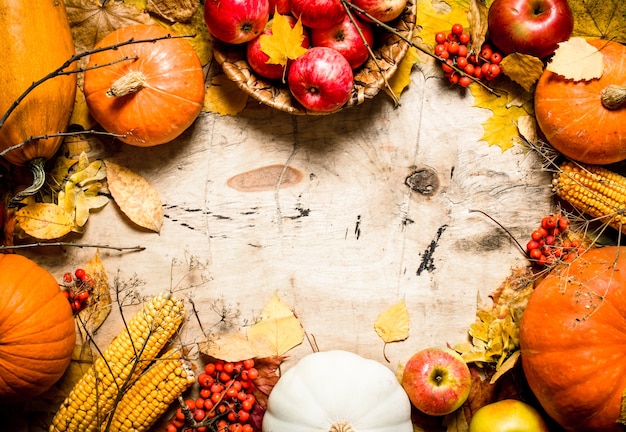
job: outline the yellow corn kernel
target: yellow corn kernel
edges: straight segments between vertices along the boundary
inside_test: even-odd
[[[93,432],[106,420],[119,394],[127,389],[158,355],[163,348],[177,332],[184,319],[184,302],[166,293],[157,295],[144,305],[140,311],[135,314],[126,327],[112,342],[78,382],[62,404],[52,421],[49,432]],[[68,408],[71,406],[81,413],[82,421],[76,422]]]
[[[158,359],[154,363],[133,385],[123,396],[113,415],[110,432],[143,432],[149,429],[176,399],[183,394],[185,390],[195,382],[195,376],[190,367],[182,358],[180,350],[172,349]],[[157,385],[161,382],[166,382],[173,387],[169,388]]]
[[[626,178],[601,166],[581,164],[567,161],[561,165],[559,172],[555,174],[553,181],[553,187],[557,195],[582,212],[608,224],[609,226],[626,233]]]

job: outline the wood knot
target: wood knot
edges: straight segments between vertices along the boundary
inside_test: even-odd
[[[423,195],[434,195],[438,190],[440,185],[438,177],[434,170],[427,168],[421,168],[423,169],[416,170],[405,179],[405,184],[412,190]]]

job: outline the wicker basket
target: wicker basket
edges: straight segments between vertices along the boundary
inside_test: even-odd
[[[241,89],[255,99],[268,106],[296,115],[319,115],[324,113],[309,111],[303,108],[291,95],[286,85],[280,87],[277,83],[256,76],[249,66],[245,58],[245,45],[229,45],[213,39],[214,58],[222,67],[225,74]],[[386,80],[394,74],[400,61],[404,58],[409,48],[409,44],[396,35],[376,27],[377,40],[373,50],[377,61],[371,58],[355,72],[354,80],[355,84],[351,98],[342,108],[358,105],[376,96],[381,89],[385,87]],[[415,0],[408,0],[406,8],[400,17],[388,24],[396,29],[399,34],[410,40],[416,23],[416,5]]]

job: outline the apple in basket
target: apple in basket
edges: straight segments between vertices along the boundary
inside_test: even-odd
[[[273,35],[272,26],[274,18],[271,18],[262,34],[258,37],[247,43],[246,50],[246,57],[249,65],[255,73],[263,77],[269,79],[283,79],[286,75],[286,69],[288,66],[267,63],[270,57],[261,49],[260,36],[267,35]],[[304,37],[301,46],[307,49],[310,45],[309,38],[306,31],[304,31]],[[290,15],[285,15],[284,17],[292,28],[296,23],[296,19]]]
[[[270,11],[269,0],[205,0],[204,7],[204,19],[210,33],[216,38],[226,43],[234,44],[238,44],[250,41],[259,35],[264,29],[269,19]]]
[[[375,19],[382,22],[389,22],[400,16],[406,7],[408,1],[404,0],[352,0],[351,3],[364,11],[369,15]],[[367,17],[363,15],[361,17],[368,21],[372,21]]]
[[[323,28],[332,26],[340,22],[347,13],[346,12],[341,0],[291,0],[292,15],[301,20],[303,25],[310,28]]]
[[[332,112],[340,109],[350,98],[354,85],[352,68],[344,56],[334,49],[326,47],[312,47],[304,54],[293,61],[289,68],[287,80],[289,88],[294,98],[306,109],[319,112]]]
[[[371,24],[358,19],[354,16],[354,21],[346,14],[343,20],[339,23],[333,26],[326,28],[314,28],[310,30],[311,45],[316,46],[323,46],[336,49],[347,59],[353,70],[362,65],[369,57],[369,51],[364,41],[364,39],[372,50],[374,42],[374,32]]]

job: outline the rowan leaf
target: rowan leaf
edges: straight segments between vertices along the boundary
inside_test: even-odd
[[[566,41],[559,43],[554,55],[546,68],[550,71],[571,80],[578,81],[586,81],[602,77],[604,64],[602,53],[595,47],[587,42],[584,38],[578,37],[573,37]]]
[[[18,210],[16,214],[16,219],[20,227],[25,233],[34,238],[42,240],[53,240],[61,238],[69,233],[75,225],[72,216],[63,209],[55,204],[49,203],[31,203]]]
[[[525,54],[513,53],[503,58],[501,64],[502,72],[508,76],[512,80],[521,85],[524,90],[529,92],[540,77],[544,70],[543,62],[539,58]]]
[[[119,208],[131,221],[139,226],[155,232],[159,232],[162,226],[164,217],[162,203],[158,193],[149,183],[145,178],[127,168],[117,164],[109,160],[105,160],[107,172],[107,181],[110,192]]]
[[[248,339],[254,348],[257,357],[264,357],[281,356],[302,342],[304,338],[304,331],[299,320],[295,316],[292,310],[281,300],[277,294],[275,294],[264,307],[257,322],[248,328],[247,333]]]
[[[228,115],[234,116],[244,109],[248,100],[248,95],[237,87],[237,85],[224,74],[220,74],[214,76],[206,90],[203,105],[203,111],[216,113],[223,116]]]
[[[264,34],[258,37],[261,49],[269,58],[266,63],[271,64],[277,64],[282,66],[286,66],[288,60],[294,60],[306,52],[306,48],[301,46],[305,36],[302,23],[299,19],[292,28],[286,17],[278,13],[273,15],[271,26],[271,35]]]
[[[375,330],[379,337],[386,343],[402,341],[408,338],[410,326],[410,319],[407,307],[406,302],[403,300],[393,305],[378,315],[374,325]]]
[[[625,43],[626,41],[626,2],[622,0],[567,0],[574,16],[574,29],[573,36],[578,36],[600,38]]]

